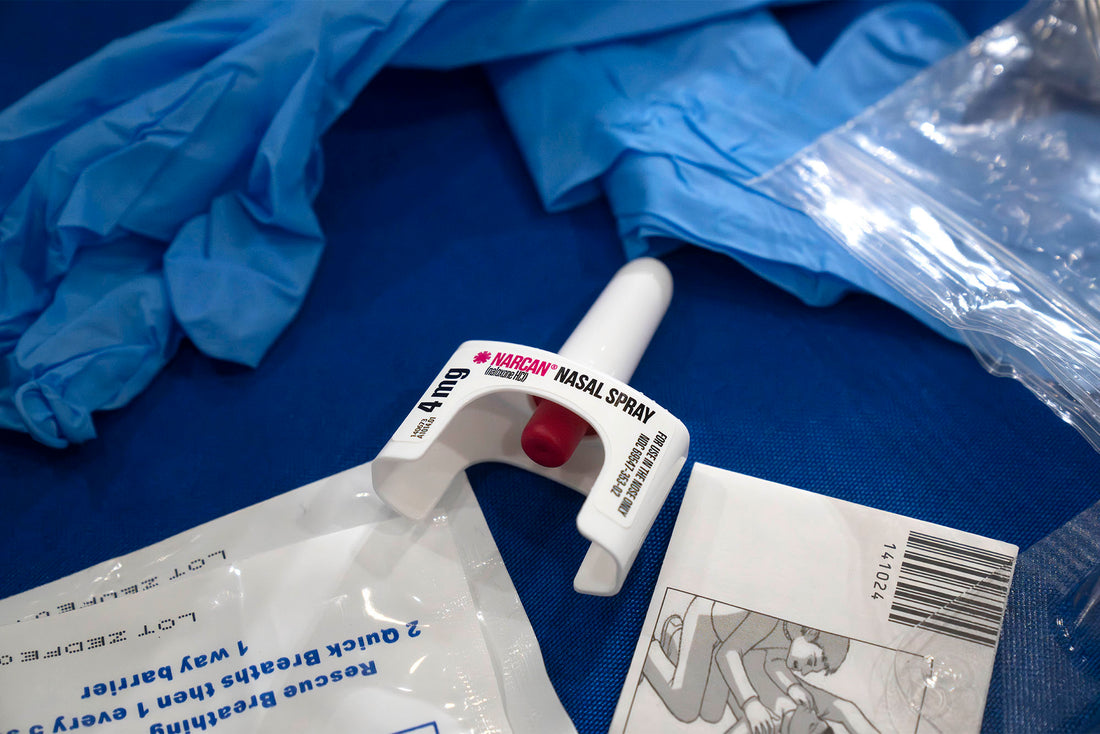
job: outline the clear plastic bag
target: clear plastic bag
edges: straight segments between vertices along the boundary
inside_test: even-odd
[[[985,716],[985,731],[1027,734],[1035,732],[1070,734],[1100,731],[1100,636],[1098,632],[1100,593],[1096,575],[1100,572],[1100,503],[1096,504],[1020,554],[1002,631],[998,657]]]
[[[1018,379],[1100,450],[1100,87],[1100,3],[1095,0],[1037,0],[908,83],[867,111],[752,183],[765,194],[807,213],[854,255],[899,290],[914,306],[956,330],[990,372]]]

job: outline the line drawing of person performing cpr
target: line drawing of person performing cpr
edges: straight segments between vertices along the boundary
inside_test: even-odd
[[[827,722],[842,724],[851,734],[879,734],[857,705],[807,682],[798,676],[815,672],[834,673],[846,659],[850,644],[849,638],[789,623],[776,618],[695,596],[681,617],[675,614],[666,619],[659,639],[651,640],[642,673],[670,712],[685,724],[700,718],[712,724],[721,721],[727,704],[740,717],[727,734],[782,734],[800,732],[827,734],[833,731]]]

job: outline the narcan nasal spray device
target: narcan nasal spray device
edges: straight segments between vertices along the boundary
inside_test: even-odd
[[[689,436],[686,426],[664,408],[627,384],[671,300],[672,276],[661,261],[643,257],[621,267],[558,353],[518,344],[492,341],[468,341],[460,345],[371,465],[375,489],[380,499],[405,516],[422,519],[432,511],[458,472],[483,461],[504,462],[550,478],[587,496],[577,518],[578,531],[592,543],[573,582],[577,592],[607,596],[617,593],[687,457]]]

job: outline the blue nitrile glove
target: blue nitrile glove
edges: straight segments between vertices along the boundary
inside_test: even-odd
[[[91,411],[122,405],[147,384],[173,352],[182,331],[209,355],[255,365],[299,308],[320,255],[324,239],[310,204],[320,185],[319,138],[365,84],[443,2],[373,1],[356,3],[200,3],[173,20],[112,44],[0,114],[0,426],[27,431],[51,447],[94,437]]]
[[[479,64],[667,30],[730,14],[743,12],[771,4],[776,0],[589,0],[564,4],[558,0],[509,0],[505,2],[487,2],[483,0],[451,0],[393,57],[392,65],[444,69]],[[812,0],[786,0],[791,5]]]
[[[489,67],[494,86],[548,209],[559,210],[607,193],[629,256],[652,255],[687,241],[727,253],[766,278],[815,305],[831,304],[854,285],[888,299],[941,330],[864,266],[850,257],[808,218],[752,191],[747,183],[873,103],[921,69],[961,46],[967,36],[952,18],[936,6],[914,3],[876,8],[848,29],[815,67],[795,47],[769,12],[760,11],[658,36],[561,51],[534,58],[500,62]]]
[[[244,3],[198,3],[175,19],[116,42],[0,113],[0,426],[27,431],[46,444],[58,447],[93,437],[92,411],[124,405],[158,373],[185,333],[205,354],[254,366],[298,311],[321,253],[324,238],[310,206],[320,184],[319,137],[377,71],[401,49],[401,64],[446,67],[671,28],[759,4],[764,0],[710,0],[652,3],[585,2],[562,14],[560,3],[455,1],[441,10],[444,0],[366,0],[304,3],[267,1]]]

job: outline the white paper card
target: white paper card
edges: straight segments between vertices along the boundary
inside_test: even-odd
[[[962,734],[979,731],[1017,548],[1009,544],[703,465],[695,464],[641,636],[610,730],[616,733],[722,732],[849,733]]]

